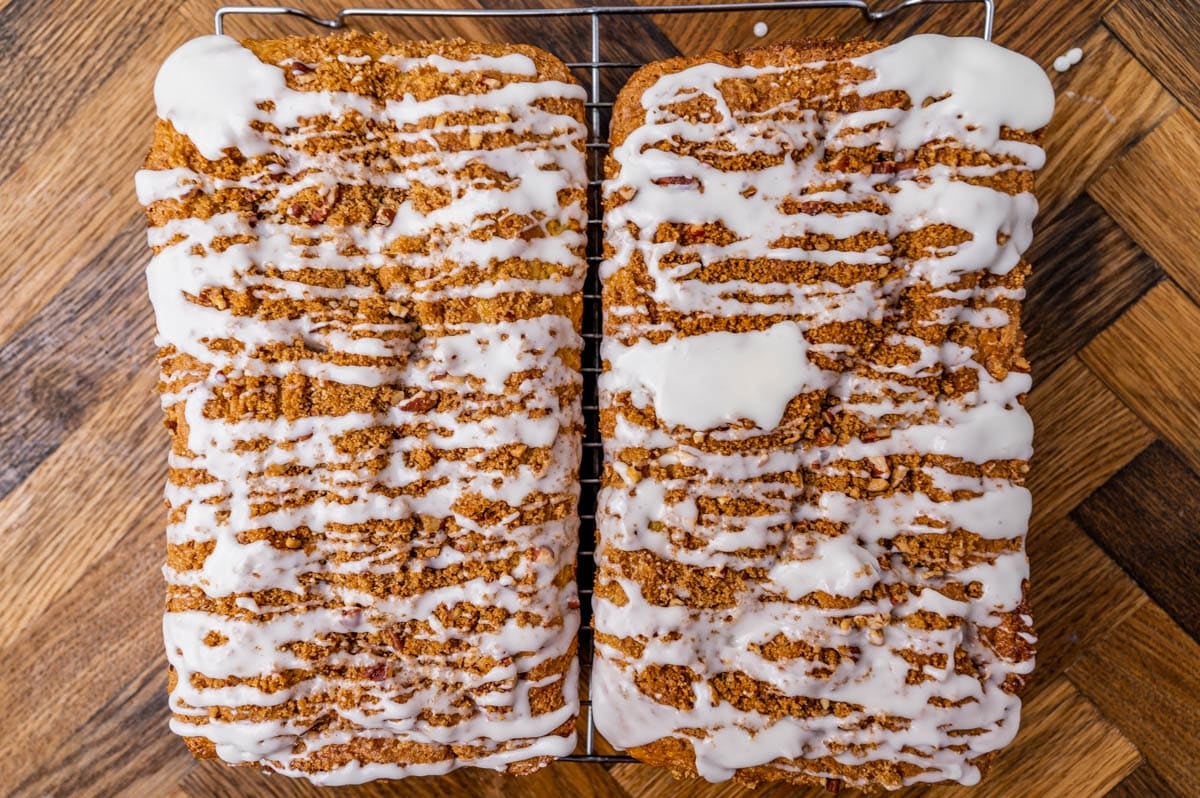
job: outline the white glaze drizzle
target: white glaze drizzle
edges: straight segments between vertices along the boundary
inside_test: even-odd
[[[1028,674],[1033,662],[998,657],[978,635],[1018,608],[1028,570],[1022,546],[938,572],[906,566],[891,542],[898,536],[970,532],[985,541],[1022,541],[1030,509],[1029,491],[1007,480],[964,476],[928,464],[913,475],[929,487],[861,497],[800,485],[793,475],[867,477],[897,455],[941,455],[976,464],[1031,457],[1032,426],[1019,400],[1029,389],[1029,375],[1015,372],[994,379],[964,344],[927,342],[910,331],[954,325],[990,329],[1010,323],[1002,302],[1023,299],[1023,290],[958,287],[972,273],[1008,274],[1029,244],[1037,201],[964,181],[1043,165],[1040,147],[1001,138],[1001,128],[1039,129],[1048,122],[1054,99],[1044,73],[1028,59],[981,40],[920,35],[852,60],[872,75],[842,88],[846,95],[903,90],[913,108],[819,114],[790,102],[759,114],[732,111],[721,89],[728,80],[767,79],[791,69],[821,70],[826,63],[756,68],[703,64],[660,77],[641,97],[646,120],[611,152],[620,170],[605,186],[606,196],[623,199],[606,216],[606,280],[640,256],[650,277],[641,304],[608,306],[600,405],[653,409],[658,428],[636,424],[618,407],[614,434],[605,441],[606,463],[625,483],[602,489],[598,508],[600,580],[619,586],[626,602],[594,597],[596,631],[642,644],[641,655],[599,642],[592,680],[593,713],[598,730],[614,745],[629,748],[673,736],[691,742],[700,775],[717,782],[740,768],[830,756],[846,766],[878,761],[905,762],[926,770],[907,782],[949,780],[970,784],[980,777],[972,759],[1008,744],[1018,728],[1019,699],[1000,688],[1007,677]],[[903,263],[901,276],[852,284],[696,280],[696,269],[738,257],[886,266],[892,262],[891,243],[859,252],[793,246],[787,238],[819,233],[838,240],[875,232],[889,240],[933,224],[947,224],[971,234],[962,244]],[[838,320],[890,325],[894,330],[881,343],[909,350],[911,360],[888,366],[847,345],[796,345],[795,338],[758,332],[722,333],[714,354],[706,333],[683,336],[667,324],[639,320],[652,305],[699,318],[778,316],[801,334]],[[618,552],[640,552],[718,573],[763,567],[767,578],[750,580],[731,608],[703,609],[654,603],[616,564]],[[753,443],[750,450],[718,455],[698,441],[749,441],[775,429],[794,396],[823,390],[834,414],[851,414],[891,432],[887,437],[826,445]],[[875,146],[904,163],[918,147],[943,140],[1002,158],[987,166],[900,166],[895,173],[823,173],[817,165],[837,148]],[[856,705],[847,716],[768,717],[715,698],[710,679],[739,671],[789,696]],[[668,706],[641,692],[633,677],[650,663],[686,666],[698,676],[692,710]],[[817,647],[857,651],[826,674],[815,674],[808,659],[767,660],[757,648],[779,635]],[[729,244],[654,243],[662,223],[723,225],[731,234]],[[680,152],[682,142],[703,152],[790,156],[753,171],[721,170]],[[947,304],[928,318],[907,321],[894,306],[906,288],[925,286]],[[782,211],[788,198],[843,203],[874,201],[888,210],[811,214]],[[921,381],[964,368],[977,373],[978,389],[950,399]],[[945,659],[945,667],[923,666],[927,681],[909,685],[902,650]],[[702,97],[713,110],[697,124],[677,116],[673,104]],[[922,610],[954,620],[945,630],[912,628],[903,620]],[[755,513],[700,509],[731,497],[755,501]],[[680,465],[698,470],[699,477],[651,477],[645,469]],[[954,672],[954,651],[963,650],[982,670],[978,677]],[[634,470],[618,456],[633,449],[652,451],[650,463]],[[844,610],[796,602],[819,592],[841,599]],[[909,586],[901,601],[873,597],[879,584]],[[978,582],[979,597],[959,602],[943,591]],[[813,521],[834,523],[841,532],[831,537],[807,529]],[[817,352],[839,363],[839,372],[826,371],[810,359]],[[901,730],[887,731],[869,717],[906,719]],[[841,623],[850,617],[883,619],[870,627]],[[964,703],[944,708],[929,704],[934,696]]]
[[[1071,67],[1079,63],[1082,59],[1083,53],[1081,48],[1076,47],[1070,49],[1062,55],[1058,56],[1053,63],[1053,67],[1057,72],[1062,73],[1069,71]]]
[[[575,736],[553,733],[577,714],[577,667],[535,682],[527,674],[571,649],[578,624],[575,582],[556,587],[561,569],[575,560],[581,417],[578,401],[560,403],[560,389],[580,385],[582,377],[557,354],[583,345],[570,319],[553,313],[522,320],[432,325],[413,343],[403,314],[382,325],[297,313],[273,321],[190,299],[219,288],[290,300],[429,302],[461,297],[573,295],[582,291],[585,214],[580,202],[562,207],[559,193],[584,187],[583,126],[574,119],[534,107],[539,99],[584,100],[576,86],[541,78],[526,55],[379,59],[403,70],[504,73],[511,81],[472,95],[378,101],[356,94],[288,89],[282,72],[227,37],[205,37],[184,44],[164,62],[154,88],[159,113],[211,160],[234,148],[247,156],[279,154],[286,161],[233,182],[183,168],[138,172],[135,187],[143,205],[235,187],[272,192],[257,223],[233,213],[174,220],[148,231],[156,253],[146,273],[158,323],[158,344],[198,360],[205,374],[162,396],[164,410],[183,408],[189,452],[170,454],[172,468],[205,471],[212,481],[185,488],[168,483],[169,543],[212,546],[198,569],[164,569],[168,583],[233,601],[248,617],[188,610],[166,613],[163,636],[178,682],[170,697],[176,733],[208,737],[226,762],[251,762],[327,785],[440,773],[465,765],[503,769],[515,762],[571,752]],[[207,417],[204,410],[230,380],[248,377],[293,378],[299,375],[337,385],[393,388],[462,398],[462,410],[445,412],[399,402],[385,412],[229,421]],[[426,214],[405,200],[387,223],[356,227],[271,221],[302,190],[364,185],[407,190],[419,184],[448,189],[453,201]],[[323,749],[361,737],[480,748],[427,764],[350,762],[338,769],[310,772],[295,765]],[[506,112],[508,122],[445,129],[480,135],[515,133],[516,143],[391,158],[387,143],[432,141],[428,131],[402,132],[402,125],[474,109]],[[404,596],[369,595],[321,577],[405,575],[489,563],[500,565],[498,579],[476,577]],[[335,650],[314,659],[289,645],[390,631],[416,621],[430,624],[415,639],[459,646],[466,654],[407,654],[365,643],[357,655]],[[352,111],[390,132],[375,153],[347,150],[318,156],[302,150],[323,118],[346,119]],[[343,272],[404,266],[418,275],[412,285],[320,287],[289,276],[286,270],[314,267]],[[457,533],[418,528],[407,548],[377,545],[341,527],[421,518],[453,520]],[[312,712],[261,722],[210,717],[210,709],[267,707],[316,699],[329,728],[312,728]],[[489,227],[488,215],[524,215],[558,227],[535,239],[470,236]],[[338,448],[339,437],[377,427],[431,424],[431,434],[396,432],[385,446],[354,455]],[[465,631],[443,627],[435,612],[461,605],[506,610],[506,621]],[[201,688],[192,678],[278,677],[290,668],[308,673],[296,684],[269,692],[247,684]],[[544,467],[503,472],[483,460],[511,446],[548,451]],[[477,523],[456,507],[467,494],[509,504],[514,511],[496,523]],[[492,265],[512,258],[558,267],[550,278],[529,280],[489,276]],[[238,536],[257,529],[310,531],[311,544],[287,551]],[[529,692],[561,679],[564,705],[534,715]],[[520,163],[518,179],[503,187],[455,176],[474,164],[505,175]],[[309,353],[299,360],[267,363],[255,355],[263,347],[301,342]],[[425,254],[389,255],[388,245],[402,235],[430,241]],[[564,508],[560,519],[519,526],[520,513],[550,504]],[[425,450],[463,456],[422,468],[406,465],[406,455]],[[321,698],[341,688],[365,690],[363,699],[350,707]],[[377,682],[336,675],[350,668],[387,668]],[[262,605],[248,594],[275,589],[293,593],[280,604]],[[400,490],[420,480],[433,484],[423,493],[390,498],[379,489]],[[466,421],[460,412],[497,406],[512,402],[514,409]],[[370,365],[334,364],[326,352],[376,358]],[[487,554],[455,548],[465,535],[478,535]],[[467,669],[477,656],[497,663],[484,674]],[[272,442],[264,451],[239,448],[238,443],[263,438]],[[223,249],[212,244],[217,236],[246,238]],[[359,68],[371,58],[339,56],[340,63]],[[431,723],[430,713],[458,716],[452,724]],[[253,121],[273,124],[280,133],[259,133]],[[373,472],[365,460],[382,456],[388,464]],[[241,343],[237,350],[211,346],[222,339]],[[511,376],[535,370],[540,377],[513,382]],[[265,275],[268,265],[285,270],[282,277]]]
[[[532,77],[537,74],[536,64],[528,56],[518,53],[513,53],[497,57],[493,56],[477,55],[466,61],[453,60],[438,55],[416,58],[409,58],[387,55],[381,57],[379,61],[396,66],[403,71],[410,71],[420,69],[431,69],[442,72],[453,73],[483,71],[492,71]]]

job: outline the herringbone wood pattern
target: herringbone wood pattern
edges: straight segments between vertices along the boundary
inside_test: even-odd
[[[1040,655],[1019,738],[972,796],[1200,796],[1200,366],[1200,85],[1200,3],[1188,0],[1000,0],[997,39],[1046,65],[1072,45],[1084,48],[1083,63],[1053,79],[1059,98],[1041,190],[1042,208],[1027,309],[1038,452],[1031,480],[1037,503],[1029,542]],[[153,396],[152,321],[141,275],[147,256],[131,179],[148,145],[153,112],[150,87],[157,64],[184,39],[209,31],[213,0],[0,1],[0,362],[0,793],[7,795],[317,795],[309,785],[194,761],[166,729],[165,670],[159,632],[163,514],[159,497],[166,443]],[[807,36],[880,35],[891,39],[920,30],[973,34],[979,21],[974,9],[949,7],[909,14],[875,32],[849,11],[619,20],[613,25],[614,57],[647,58],[754,44],[753,23],[769,23],[768,41]],[[521,781],[478,772],[338,792],[367,796],[739,796],[747,791],[737,786],[679,782],[646,767],[557,764]],[[580,38],[570,25],[464,22],[393,29],[412,37],[447,35],[532,41],[578,59]],[[304,30],[296,24],[237,22],[236,35]],[[774,797],[809,793],[777,785],[763,792]],[[961,788],[936,788],[924,795],[967,795]]]

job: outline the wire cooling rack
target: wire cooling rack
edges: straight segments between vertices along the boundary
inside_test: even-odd
[[[587,60],[565,60],[587,88],[589,196],[588,270],[584,291],[584,412],[586,427],[580,477],[582,487],[579,510],[581,520],[578,571],[583,620],[579,642],[585,696],[581,701],[585,729],[582,752],[563,758],[567,761],[610,764],[636,761],[622,753],[601,753],[585,690],[593,653],[590,607],[594,572],[595,512],[602,465],[602,446],[598,430],[598,399],[596,383],[600,368],[601,311],[599,270],[602,248],[601,193],[603,161],[608,148],[607,129],[615,88],[645,62],[639,60],[605,60],[606,40],[604,22],[619,17],[671,14],[737,14],[839,8],[855,9],[868,21],[877,23],[915,6],[966,4],[983,6],[982,39],[992,39],[996,0],[897,0],[889,5],[871,0],[764,0],[757,2],[688,3],[668,5],[626,5],[553,8],[345,8],[329,19],[296,8],[279,6],[225,6],[216,11],[214,21],[215,33],[223,35],[225,19],[237,15],[283,15],[297,17],[327,29],[343,29],[350,17],[422,19],[473,18],[574,18],[587,27],[579,31],[588,37]]]

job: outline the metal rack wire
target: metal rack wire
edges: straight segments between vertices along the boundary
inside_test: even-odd
[[[567,66],[586,75],[583,80],[588,90],[589,233],[587,255],[588,270],[584,291],[584,412],[586,427],[580,477],[582,487],[580,504],[579,589],[584,620],[580,630],[579,653],[586,684],[593,653],[589,606],[592,589],[596,498],[602,466],[602,445],[599,437],[596,380],[600,370],[601,320],[599,266],[602,248],[601,193],[603,163],[607,148],[607,123],[613,95],[605,90],[605,72],[632,71],[644,65],[641,61],[605,60],[603,20],[609,17],[684,14],[740,13],[839,8],[856,10],[869,22],[881,22],[900,12],[918,6],[967,4],[983,6],[982,38],[992,40],[996,0],[899,0],[882,9],[878,0],[763,0],[756,2],[685,3],[674,5],[635,5],[544,8],[345,8],[329,19],[296,8],[280,6],[225,6],[214,12],[215,33],[223,35],[225,18],[238,15],[285,15],[300,18],[327,29],[343,29],[350,17],[399,18],[528,18],[565,17],[586,21],[589,56],[586,60],[566,60]],[[564,761],[603,763],[635,762],[629,755],[600,753],[588,698],[581,699],[585,729],[582,752],[566,757]]]

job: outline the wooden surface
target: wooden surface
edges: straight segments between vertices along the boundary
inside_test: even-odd
[[[160,637],[164,516],[160,499],[167,447],[153,394],[152,321],[142,273],[148,255],[131,179],[148,145],[153,109],[151,86],[157,64],[184,39],[209,32],[215,3],[192,0],[0,0],[0,422],[0,795],[271,796],[331,794],[377,796],[743,796],[737,786],[678,782],[645,766],[558,764],[520,781],[480,772],[331,792],[250,771],[194,762],[166,727],[165,664]],[[979,789],[942,788],[905,794],[960,796],[1200,796],[1200,235],[1200,61],[1200,3],[1190,0],[999,0],[997,39],[1045,65],[1071,46],[1083,47],[1083,63],[1052,79],[1058,93],[1027,309],[1035,385],[1029,404],[1037,425],[1031,560],[1040,659],[1017,740]],[[611,58],[646,58],[755,43],[754,22],[768,22],[767,42],[799,36],[872,34],[851,11],[623,18],[613,23]],[[585,56],[582,23],[462,22],[389,28],[414,37],[456,34],[547,44],[569,60]],[[908,13],[873,34],[893,39],[919,30],[976,33],[976,7]],[[232,23],[235,36],[305,30],[299,23]],[[777,785],[763,795],[813,795]]]

